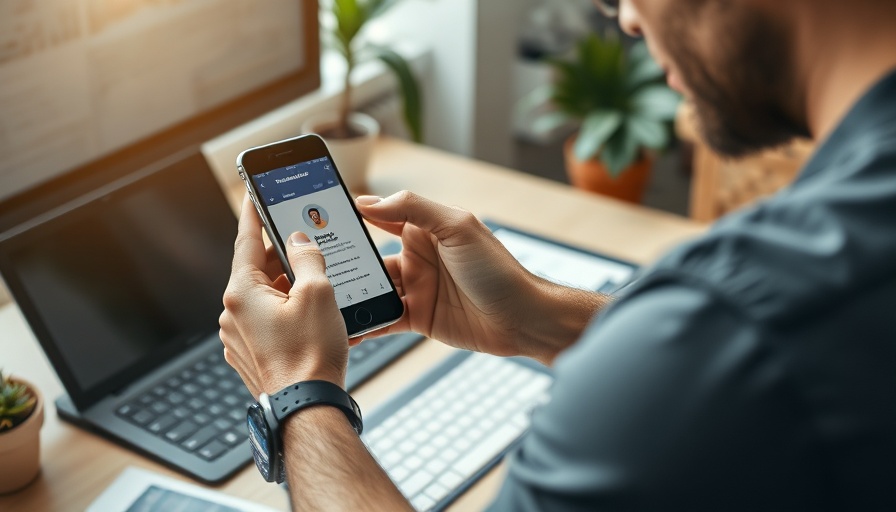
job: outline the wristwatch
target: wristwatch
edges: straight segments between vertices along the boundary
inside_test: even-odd
[[[349,394],[337,385],[327,381],[316,380],[297,383],[286,387],[271,396],[263,393],[259,396],[259,401],[248,408],[247,420],[250,443],[254,460],[259,471],[266,481],[281,483],[285,480],[285,470],[283,458],[281,424],[288,416],[304,408],[319,405],[335,406],[343,412],[358,435],[362,434],[363,426],[361,412],[359,407]]]

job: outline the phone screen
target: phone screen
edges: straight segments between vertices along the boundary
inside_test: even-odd
[[[348,197],[341,186],[330,158],[326,156],[251,175],[258,201],[264,202],[273,222],[274,231],[284,245],[292,232],[301,231],[319,247],[325,259],[327,276],[334,288],[337,305],[341,309],[357,304],[392,291],[390,278],[384,272]]]

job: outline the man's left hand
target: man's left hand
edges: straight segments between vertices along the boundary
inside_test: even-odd
[[[286,244],[286,253],[296,281],[290,285],[273,250],[266,251],[262,235],[262,224],[248,196],[243,202],[235,248],[232,272],[223,300],[225,309],[220,318],[220,336],[224,344],[225,360],[236,369],[249,389],[257,397],[262,391],[271,394],[295,382],[310,380],[326,380],[344,387],[349,344],[345,323],[335,301],[334,291],[326,275],[324,258],[317,246],[302,233],[293,233]]]

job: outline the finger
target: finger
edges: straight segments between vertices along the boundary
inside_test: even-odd
[[[333,294],[333,290],[326,276],[326,267],[324,258],[320,250],[315,243],[311,242],[307,235],[301,232],[295,232],[289,238],[286,245],[287,257],[295,278],[293,285],[290,291],[291,296],[297,295],[302,290],[310,286],[329,290],[331,298]]]
[[[461,235],[469,231],[469,227],[478,227],[482,225],[470,213],[464,210],[437,203],[408,191],[402,191],[382,199],[374,196],[360,196],[356,202],[361,213],[373,224],[394,234],[394,224],[410,223],[434,235],[442,242],[457,235]]]
[[[397,254],[384,257],[383,259],[387,272],[394,285],[399,296],[405,296],[402,284],[401,267],[401,256]]]
[[[247,194],[244,198],[238,227],[238,231],[234,247],[233,271],[247,267],[259,269],[266,269],[266,261],[265,248],[261,232],[261,222],[253,204]]]
[[[273,245],[266,249],[266,264],[264,268],[266,274],[272,281],[275,280],[284,273],[283,265],[277,252]]]

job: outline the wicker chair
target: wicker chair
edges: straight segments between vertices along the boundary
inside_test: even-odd
[[[680,108],[676,121],[676,132],[681,139],[694,145],[693,165],[694,169],[691,191],[690,216],[696,221],[710,222],[732,211],[771,195],[792,182],[812,152],[813,146],[810,141],[801,140],[784,147],[749,157],[735,160],[723,158],[707,147],[698,134],[693,121],[693,110],[685,104]]]

